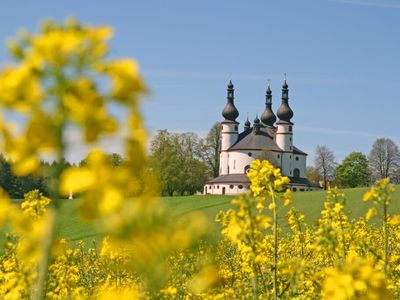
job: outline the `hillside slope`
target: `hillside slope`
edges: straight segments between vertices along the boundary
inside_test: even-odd
[[[232,196],[198,195],[196,196],[172,197],[166,197],[162,198],[162,202],[164,202],[173,217],[177,217],[193,211],[202,210],[212,223],[217,213],[221,210],[225,211],[231,207]],[[57,233],[59,237],[63,237],[72,241],[83,240],[91,244],[93,240],[98,241],[100,238],[99,230],[93,226],[81,220],[78,215],[76,207],[77,200],[68,200],[62,207],[59,220]],[[305,214],[306,222],[310,225],[318,219],[326,195],[325,191],[293,193],[293,206]],[[363,194],[368,190],[367,188],[343,189],[346,196],[346,211],[350,218],[357,218],[363,215],[372,204],[364,202],[362,199]],[[394,200],[390,208],[391,213],[400,213],[400,187],[397,185],[397,189],[393,196]],[[286,221],[284,216],[288,208],[281,207],[278,211],[280,222],[285,228]],[[4,241],[5,235],[0,236],[0,242]],[[215,226],[215,232],[219,231],[218,226]]]

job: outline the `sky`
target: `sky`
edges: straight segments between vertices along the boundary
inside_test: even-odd
[[[290,91],[289,103],[294,112],[294,144],[309,154],[309,165],[313,162],[316,145],[325,145],[333,151],[338,162],[353,151],[369,152],[375,139],[385,136],[400,144],[399,120],[400,104],[400,0],[285,0],[241,1],[237,0],[167,1],[107,1],[77,0],[39,1],[3,0],[0,15],[0,40],[4,42],[22,27],[34,32],[42,19],[64,20],[67,16],[75,16],[83,22],[95,25],[111,25],[115,30],[110,57],[133,57],[139,62],[142,74],[151,92],[143,101],[143,112],[149,132],[154,135],[160,128],[178,132],[192,131],[204,137],[214,122],[222,121],[221,112],[226,102],[226,85],[231,78],[235,86],[235,104],[240,114],[238,120],[242,126],[247,116],[252,120],[263,112],[268,78],[271,83],[274,111],[279,107],[282,81],[286,72]],[[83,151],[77,144],[71,151],[69,160],[83,159]],[[2,43],[0,49],[0,64],[5,63],[9,58]],[[109,151],[118,151],[119,143],[106,142]]]

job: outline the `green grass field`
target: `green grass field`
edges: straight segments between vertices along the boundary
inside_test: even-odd
[[[208,218],[213,221],[217,213],[221,210],[226,210],[232,207],[230,203],[233,197],[227,196],[197,195],[199,196],[169,197],[162,198],[173,218],[178,218],[187,213],[199,210],[205,213]],[[83,240],[87,243],[89,243],[100,238],[99,230],[79,218],[76,208],[77,200],[66,200],[66,203],[63,205],[58,223],[58,228],[57,232],[59,237],[63,237],[72,241]],[[325,191],[316,191],[312,192],[302,192],[294,193],[293,200],[293,205],[305,214],[307,223],[311,224],[317,220],[320,214],[326,194]],[[346,211],[351,218],[356,218],[363,215],[372,204],[362,201],[362,196],[368,188],[351,189],[343,190],[346,196]],[[393,195],[394,200],[390,210],[393,213],[400,213],[400,187],[398,186],[396,191]],[[280,218],[280,223],[285,227],[286,222],[284,216],[287,208],[281,207],[278,211]],[[219,226],[215,226],[215,235],[218,231]]]

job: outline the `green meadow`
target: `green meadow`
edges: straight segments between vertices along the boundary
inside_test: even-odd
[[[169,197],[163,197],[162,201],[166,206],[170,213],[172,218],[179,220],[179,217],[194,211],[202,211],[212,223],[216,215],[221,210],[225,211],[232,207],[231,202],[233,196],[197,195],[195,196]],[[83,240],[88,244],[99,240],[101,236],[98,229],[92,225],[87,223],[80,218],[77,211],[77,200],[66,200],[62,207],[58,223],[57,235],[73,242],[79,240]],[[326,195],[326,191],[315,191],[311,192],[298,192],[293,194],[293,206],[305,214],[306,222],[311,225],[317,220],[323,207],[323,203]],[[373,204],[362,201],[362,196],[369,189],[365,188],[357,188],[353,189],[343,189],[346,196],[346,204],[345,209],[350,218],[357,218],[365,214],[368,209]],[[393,201],[390,210],[393,213],[400,213],[400,187],[397,185],[397,189],[393,196]],[[281,227],[286,228],[286,221],[284,216],[288,208],[281,206],[278,211]],[[219,226],[215,224],[214,229],[215,234],[218,234]],[[4,234],[2,237],[4,241]]]

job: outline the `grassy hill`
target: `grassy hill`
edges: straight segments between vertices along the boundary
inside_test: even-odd
[[[162,200],[170,211],[172,216],[176,218],[189,212],[200,210],[204,212],[211,221],[214,220],[216,214],[221,210],[228,210],[231,206],[230,202],[234,198],[231,196],[198,195],[199,196],[171,197],[164,197]],[[74,241],[82,239],[89,243],[93,240],[98,240],[100,237],[99,232],[96,228],[80,219],[76,210],[76,200],[69,200],[63,205],[58,225],[58,236]],[[305,214],[307,223],[312,224],[319,216],[322,208],[326,193],[323,191],[316,191],[312,192],[302,192],[294,193],[293,198],[293,205]],[[367,190],[367,188],[356,188],[352,189],[343,190],[346,196],[346,211],[352,219],[363,215],[372,204],[362,201],[362,196]],[[393,196],[394,200],[390,210],[391,212],[400,213],[400,188],[398,185],[397,190]],[[278,212],[281,224],[286,224],[284,217],[287,208],[280,208]],[[216,234],[218,231],[218,226],[216,226]]]
[[[208,195],[206,196],[201,195],[197,196],[177,197],[164,197],[163,199],[174,216],[178,216],[187,212],[200,209],[211,219],[221,210],[226,210],[231,207],[230,202],[233,197],[229,196],[222,196]],[[325,199],[326,193],[325,191],[314,191],[310,192],[301,192],[293,193],[293,205],[303,213],[305,214],[306,220],[310,225],[316,220],[317,220],[323,207],[323,203]],[[357,218],[365,214],[369,207],[373,204],[362,200],[363,195],[369,188],[355,188],[353,189],[346,189],[342,190],[346,197],[346,203],[345,210],[350,218]],[[393,195],[394,200],[390,208],[390,212],[395,213],[400,213],[400,186],[397,186],[397,190]],[[283,218],[287,208],[282,207],[278,210],[278,214]]]

